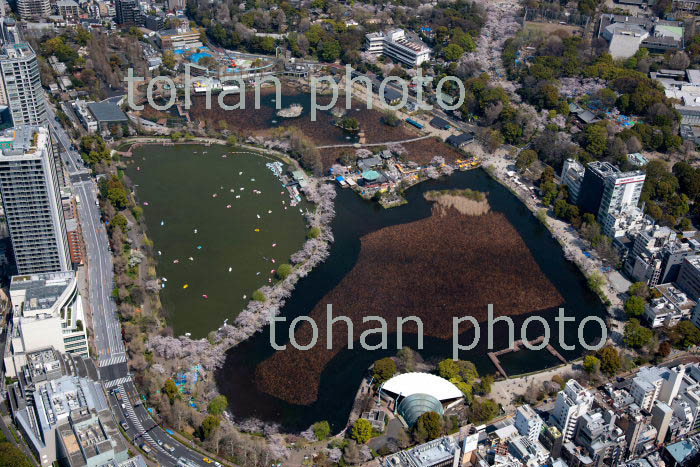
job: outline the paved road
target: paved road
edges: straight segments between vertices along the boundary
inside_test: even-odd
[[[179,460],[181,464],[185,461],[190,467],[208,465],[203,461],[204,456],[173,440],[167,432],[159,425],[154,422],[147,409],[142,403],[139,395],[131,380],[127,380],[123,383],[117,385],[110,390],[109,399],[112,410],[121,426],[125,429],[129,438],[138,446],[143,449],[144,444],[151,450],[149,456],[154,458],[163,465],[176,465]]]
[[[128,436],[139,446],[145,442],[150,446],[149,456],[164,466],[186,465],[192,467],[208,465],[202,460],[204,456],[174,440],[159,426],[155,423],[144,406],[140,404],[140,398],[130,375],[116,307],[111,295],[114,283],[112,256],[105,226],[102,221],[97,199],[97,186],[89,169],[84,166],[80,154],[72,148],[72,142],[65,130],[55,119],[54,111],[48,106],[49,121],[52,132],[60,143],[62,158],[68,169],[74,190],[80,199],[78,209],[86,251],[86,273],[89,284],[89,300],[92,312],[92,323],[97,354],[98,375],[94,365],[71,358],[71,364],[79,374],[99,378],[110,393],[110,402],[115,418],[126,423]],[[118,389],[122,394],[128,393],[130,397],[117,401],[113,389]],[[161,446],[166,444],[172,446],[172,453]],[[135,407],[130,401],[139,401]]]
[[[68,169],[71,178],[77,175],[85,175],[90,173],[90,170],[85,166],[79,153],[72,149],[72,142],[62,126],[56,121],[56,116],[53,108],[49,105],[47,105],[47,116],[52,133],[60,143],[62,158]]]
[[[433,135],[427,135],[398,141],[385,142],[377,143],[360,143],[342,144],[319,146],[317,146],[317,149],[337,148],[342,147],[369,147],[384,146],[388,145],[397,144],[408,143],[433,137]]]
[[[97,185],[91,180],[77,182],[73,184],[76,192],[80,197],[81,201],[78,207],[80,220],[83,228],[83,236],[86,248],[89,288],[89,296],[91,305],[97,355],[100,367],[126,362],[126,356],[121,334],[121,328],[118,318],[115,304],[111,295],[114,284],[111,254],[105,225],[101,222],[99,208],[97,204]]]

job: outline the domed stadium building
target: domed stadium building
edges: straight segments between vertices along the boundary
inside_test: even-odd
[[[380,396],[388,401],[395,412],[401,416],[409,427],[413,426],[421,415],[427,412],[433,411],[443,415],[446,409],[452,407],[463,400],[463,394],[454,384],[443,378],[427,373],[414,372],[397,375],[385,382],[380,389]]]

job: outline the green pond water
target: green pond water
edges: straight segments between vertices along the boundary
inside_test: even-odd
[[[167,279],[160,296],[170,323],[176,334],[191,333],[193,337],[202,337],[223,324],[224,320],[232,321],[244,308],[255,290],[274,281],[274,270],[300,248],[305,239],[306,229],[302,211],[308,207],[303,204],[291,208],[289,195],[280,181],[266,165],[278,159],[238,148],[192,145],[166,146],[150,145],[137,148],[128,163],[127,174],[135,185],[138,204],[143,207],[149,236],[154,242],[159,277]]]

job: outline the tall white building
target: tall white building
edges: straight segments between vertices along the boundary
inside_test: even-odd
[[[9,334],[9,345],[8,352],[5,356],[5,366],[7,374],[11,376],[25,364],[27,354],[44,348],[51,347],[62,353],[72,353],[78,355],[89,355],[84,312],[74,270],[48,273],[13,276],[10,287],[10,298],[13,310],[13,319]]]
[[[366,34],[365,49],[370,53],[378,55],[383,55],[400,62],[413,67],[417,67],[430,59],[431,49],[422,42],[416,39],[409,38],[403,29],[394,29],[384,33],[381,32]]]
[[[642,367],[631,383],[630,392],[636,404],[641,408],[651,413],[653,405],[660,393],[665,380],[663,376],[664,370],[657,367]]]
[[[23,126],[10,129],[0,134],[0,189],[16,263],[19,274],[26,274],[69,270],[71,267],[67,237],[60,196],[57,169],[49,132],[46,128],[33,126]]]
[[[601,224],[604,235],[614,237],[618,218],[622,216],[626,210],[637,207],[640,199],[646,175],[643,171],[625,172],[614,171],[605,176],[603,193],[598,214],[598,219]]]
[[[589,411],[593,403],[594,398],[592,393],[582,386],[575,379],[570,379],[566,384],[563,390],[558,393],[557,399],[552,414],[556,424],[562,434],[562,443],[570,442],[573,437],[578,419],[584,414]]]
[[[568,186],[569,200],[574,204],[578,204],[578,199],[583,178],[585,174],[585,167],[574,159],[569,158],[564,161],[561,176],[561,184]]]
[[[27,125],[39,125],[46,124],[47,118],[46,105],[40,77],[38,62],[34,52],[29,44],[21,42],[20,43],[6,44],[0,52],[0,71],[2,75],[2,80],[0,92],[0,104],[9,106],[10,112],[14,126]]]
[[[52,14],[51,4],[49,0],[17,0],[17,10],[22,20],[35,20],[48,17]]]
[[[669,369],[660,391],[658,398],[661,401],[666,404],[671,404],[678,394],[686,371],[685,365],[679,365],[679,366]]]
[[[528,439],[531,443],[535,443],[538,439],[543,427],[543,421],[539,415],[533,410],[531,406],[526,404],[517,408],[515,422],[515,426],[519,433]]]

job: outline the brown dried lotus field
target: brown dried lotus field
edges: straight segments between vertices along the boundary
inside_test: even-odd
[[[423,321],[425,335],[451,340],[452,316],[473,316],[480,322],[486,321],[488,304],[493,304],[496,316],[525,314],[560,306],[564,300],[552,283],[546,278],[520,235],[503,214],[492,212],[474,216],[461,214],[458,210],[443,203],[430,217],[419,221],[384,228],[363,237],[358,262],[348,275],[316,305],[309,315],[318,325],[318,342],[312,350],[299,351],[290,345],[259,365],[256,372],[256,383],[261,390],[290,403],[305,405],[312,404],[317,398],[321,375],[327,365],[347,344],[346,326],[341,322],[333,327],[333,349],[326,350],[326,304],[333,304],[333,316],[345,315],[353,320],[356,346],[363,330],[378,328],[378,322],[361,323],[364,316],[379,315],[387,320],[390,335],[395,331],[397,317],[418,316]],[[295,338],[303,346],[311,340],[311,325],[304,322],[297,327]],[[416,324],[409,323],[403,326],[406,333],[416,333]],[[395,339],[389,336],[388,345],[395,345]]]

